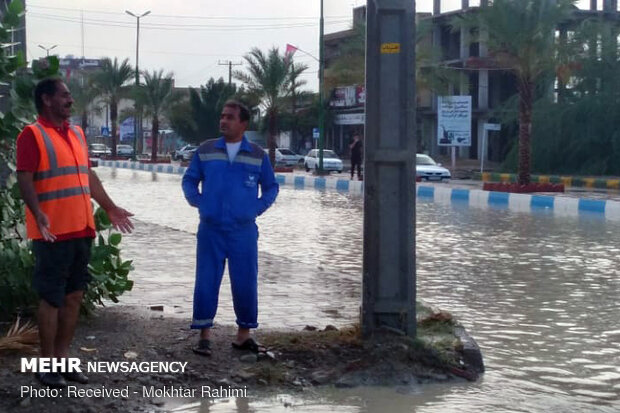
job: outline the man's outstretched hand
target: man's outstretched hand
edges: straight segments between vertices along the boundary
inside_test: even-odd
[[[116,206],[106,211],[111,223],[115,229],[120,231],[123,233],[131,233],[134,227],[133,224],[129,218],[133,216],[133,214],[122,208]]]
[[[56,240],[56,236],[50,232],[50,223],[47,215],[42,212],[37,212],[36,217],[37,225],[40,232],[44,241],[50,242],[54,242]]]

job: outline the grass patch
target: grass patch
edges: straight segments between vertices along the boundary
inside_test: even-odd
[[[269,348],[280,349],[288,349],[293,348],[297,351],[310,351],[335,345],[362,346],[360,325],[356,324],[339,329],[331,330],[306,331],[292,332],[278,331],[266,333],[261,336],[261,342]]]

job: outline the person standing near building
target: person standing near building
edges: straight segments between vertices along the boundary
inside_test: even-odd
[[[359,134],[354,134],[352,143],[349,146],[351,153],[351,179],[353,179],[354,173],[355,168],[357,167],[357,172],[358,180],[362,180],[361,169],[363,144],[361,142]]]
[[[17,175],[19,188],[26,205],[26,224],[28,238],[32,239],[35,259],[33,286],[40,299],[37,315],[42,358],[67,358],[74,333],[84,292],[90,279],[87,267],[89,262],[92,240],[95,236],[95,226],[91,202],[91,197],[106,211],[114,227],[124,232],[131,232],[133,225],[129,219],[132,214],[114,204],[105,191],[99,179],[90,167],[85,136],[80,127],[69,124],[73,99],[67,86],[59,78],[49,78],[41,81],[36,85],[34,94],[36,107],[39,115],[35,123],[24,128],[17,140]],[[68,380],[85,384],[89,380],[82,372],[66,373],[38,373],[36,377],[44,385],[56,388],[65,387]]]
[[[184,195],[191,206],[198,208],[200,217],[197,240],[197,257],[192,328],[201,330],[198,344],[192,349],[195,353],[207,356],[211,355],[210,335],[217,309],[219,292],[226,259],[228,263],[234,307],[238,327],[236,339],[231,345],[239,349],[259,352],[259,344],[251,337],[250,330],[257,328],[258,302],[257,292],[258,256],[257,246],[258,230],[255,219],[269,208],[276,199],[279,189],[269,158],[261,147],[248,141],[244,134],[250,118],[250,112],[246,106],[236,101],[227,101],[224,106],[220,119],[220,130],[222,137],[204,142],[196,151],[182,180]],[[261,189],[261,197],[257,196],[259,185]]]

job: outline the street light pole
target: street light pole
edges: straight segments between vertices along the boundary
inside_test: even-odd
[[[324,85],[323,87],[324,79],[324,47],[323,43],[324,33],[324,19],[323,0],[320,0],[320,26],[319,41],[320,45],[319,50],[319,102],[320,106],[319,111],[319,174],[323,174],[323,163],[325,130],[324,97]]]
[[[46,51],[46,57],[49,57],[49,51],[57,47],[59,45],[54,45],[48,48],[45,47],[39,44],[38,47],[41,48]]]
[[[135,76],[135,88],[137,93],[140,84],[139,67],[139,42],[140,22],[140,18],[144,17],[152,12],[151,11],[147,11],[140,15],[137,15],[127,10],[125,12],[129,15],[136,18],[137,25],[136,46],[136,53]],[[139,120],[141,124],[141,114],[138,114],[138,103],[136,98],[134,101],[135,114],[134,112],[134,140],[133,144],[134,150],[134,160],[137,155],[137,145],[140,129],[138,124]]]

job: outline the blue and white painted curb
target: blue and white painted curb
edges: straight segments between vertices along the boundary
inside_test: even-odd
[[[361,194],[363,190],[363,182],[359,181],[351,181],[347,179],[336,179],[329,177],[315,177],[303,175],[287,174],[276,174],[276,179],[279,184],[294,186],[298,188],[328,189],[357,194]],[[183,175],[187,168],[178,166],[162,164],[146,164],[127,161],[117,161],[99,160],[98,166],[136,170],[149,172],[173,174]]]
[[[444,204],[457,204],[483,208],[506,209],[519,212],[546,212],[562,216],[595,216],[620,222],[620,202],[612,200],[602,200],[561,196],[508,193],[449,187],[445,184],[429,185],[423,185],[417,184],[417,198]],[[276,174],[276,179],[280,185],[290,185],[300,189],[308,188],[312,189],[333,190],[355,194],[363,194],[363,182],[331,177],[316,177],[304,175],[286,174]],[[99,166],[145,171],[150,172],[183,175],[187,168],[173,165],[151,164],[145,164],[126,161],[113,161],[99,160]]]
[[[187,168],[168,164],[147,164],[128,161],[119,161],[99,160],[98,165],[100,166],[116,168],[137,170],[144,171],[160,173],[174,174],[183,175]]]
[[[315,177],[303,175],[287,174],[276,174],[276,178],[279,184],[284,185],[291,185],[297,188],[323,189],[328,190],[334,190],[356,194],[361,194],[363,191],[363,182],[359,181],[353,181],[346,179],[338,179],[330,177]]]
[[[440,184],[431,186],[417,185],[417,196],[422,200],[431,200],[439,203],[466,204],[470,206],[485,208],[504,209],[520,212],[547,212],[562,216],[596,216],[620,222],[620,202],[612,200],[602,200],[561,196],[496,192],[473,189],[453,188]]]

